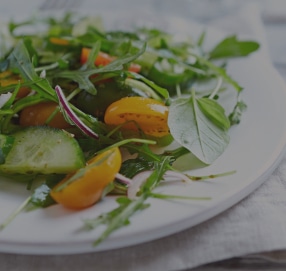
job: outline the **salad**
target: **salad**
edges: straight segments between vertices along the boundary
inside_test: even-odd
[[[171,179],[188,182],[232,174],[233,171],[206,176],[192,176],[188,173],[179,171],[174,164],[179,158],[191,153],[205,166],[212,164],[226,149],[230,139],[228,133],[232,126],[239,124],[245,104],[241,99],[242,86],[226,72],[228,58],[248,56],[260,47],[256,41],[241,41],[235,36],[226,37],[210,50],[204,50],[204,43],[207,32],[203,32],[197,41],[188,37],[184,40],[176,40],[175,36],[159,29],[142,27],[129,31],[106,31],[98,18],[82,17],[69,13],[61,17],[34,18],[21,22],[10,22],[1,37],[0,69],[0,175],[23,183],[23,189],[30,188],[31,196],[0,226],[3,230],[18,213],[29,206],[45,208],[55,204],[77,211],[99,204],[104,204],[104,198],[115,194],[118,207],[93,219],[84,220],[84,226],[89,230],[104,224],[106,228],[94,244],[99,244],[116,230],[128,224],[131,216],[135,213],[149,207],[148,198],[204,200],[208,199],[158,193],[155,188]],[[223,96],[232,91],[235,98],[234,105],[230,112],[226,112]]]

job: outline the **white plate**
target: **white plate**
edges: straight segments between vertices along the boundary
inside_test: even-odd
[[[192,196],[210,196],[213,200],[205,201],[171,201],[150,199],[151,207],[132,216],[130,225],[119,230],[113,234],[95,249],[91,243],[98,237],[102,229],[96,231],[86,232],[80,231],[82,224],[82,219],[94,217],[117,206],[113,198],[107,198],[93,207],[79,212],[66,210],[60,206],[54,206],[47,208],[19,214],[15,219],[0,235],[0,252],[8,252],[24,254],[69,254],[108,250],[141,243],[169,235],[198,224],[222,212],[244,198],[265,181],[267,177],[275,168],[282,157],[286,142],[286,94],[284,82],[272,67],[259,53],[255,53],[251,57],[229,61],[229,73],[244,87],[243,98],[248,106],[240,125],[231,128],[231,142],[225,153],[213,164],[209,167],[192,171],[192,175],[202,175],[237,170],[236,174],[230,176],[202,182],[197,182],[190,185],[182,183],[160,186],[157,191],[168,194],[176,194]],[[24,185],[2,179],[0,183],[0,222],[4,220],[29,194]],[[157,18],[157,23],[172,31],[178,29],[182,32],[187,31],[196,35],[202,31],[203,27],[176,19]],[[214,44],[224,35],[215,29],[208,29],[208,44]],[[114,23],[127,26],[126,17],[120,18]],[[128,26],[134,18],[138,25],[138,17],[129,18]],[[145,21],[151,22],[150,18],[145,17]]]

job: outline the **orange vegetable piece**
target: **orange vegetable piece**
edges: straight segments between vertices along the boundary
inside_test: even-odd
[[[51,190],[50,194],[55,201],[68,208],[75,209],[83,209],[91,206],[101,199],[104,188],[115,179],[115,175],[119,172],[122,161],[121,154],[118,148],[116,147],[102,153],[89,160],[85,168],[81,168],[74,173],[68,175],[58,184]]]
[[[56,37],[51,37],[50,40],[51,43],[58,45],[66,46],[69,45],[69,41],[65,39]]]
[[[23,82],[23,80],[18,76],[14,74],[10,71],[5,71],[1,73],[0,74],[0,86],[3,87],[16,85],[15,86],[20,82]],[[19,88],[19,90],[16,97],[18,98],[22,98],[26,96],[30,93],[31,89],[29,87],[23,86]]]
[[[57,112],[53,117],[49,123],[46,123],[49,118],[54,112],[57,108],[58,104],[54,102],[42,102],[37,104],[29,106],[25,108],[21,111],[19,121],[20,125],[25,126],[35,126],[48,124],[46,125],[56,128],[64,129],[70,127],[70,125],[65,119],[61,112]]]
[[[168,107],[161,102],[150,98],[142,97],[125,97],[111,104],[106,110],[104,120],[106,124],[111,125],[118,125],[123,124],[122,129],[138,131],[138,127],[146,134],[151,135],[157,137],[162,137],[169,134],[169,128],[167,123],[168,117]]]
[[[116,57],[115,57],[103,52],[99,52],[99,53],[96,58],[94,64],[97,66],[105,66],[107,65],[116,59]],[[90,53],[91,49],[86,47],[83,47],[81,53],[81,60],[80,58],[81,64],[84,64],[87,60]],[[134,72],[139,73],[141,69],[141,66],[135,63],[131,63],[128,70],[132,72]]]

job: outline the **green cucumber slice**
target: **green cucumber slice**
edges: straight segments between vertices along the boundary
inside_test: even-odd
[[[83,153],[76,140],[72,135],[63,130],[53,128],[45,126],[36,126],[27,128],[13,134],[14,140],[13,144],[9,152],[5,158],[5,163],[0,165],[0,171],[5,173],[34,174],[49,174],[53,173],[64,174],[72,172],[85,165],[85,161]]]
[[[11,149],[13,145],[14,141],[14,137],[8,135],[4,135],[0,134],[0,164],[6,163],[5,162],[5,158]]]

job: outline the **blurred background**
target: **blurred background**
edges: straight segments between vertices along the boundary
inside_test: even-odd
[[[28,16],[32,13],[38,12],[38,10],[55,13],[63,11],[67,7],[74,11],[79,8],[84,9],[90,13],[95,14],[103,14],[107,12],[125,11],[127,15],[132,15],[132,10],[143,14],[150,13],[154,16],[162,14],[176,16],[186,19],[194,20],[201,23],[206,24],[213,20],[218,19],[226,15],[230,15],[246,4],[252,3],[256,3],[261,12],[264,25],[268,40],[270,53],[274,63],[282,68],[284,67],[286,72],[286,54],[281,54],[286,48],[286,0],[115,0],[47,0],[27,0],[23,1],[13,0],[6,1],[0,0],[1,6],[1,15],[0,22],[13,18],[14,20],[21,19]],[[52,5],[58,9],[49,10],[50,5]],[[11,2],[15,2],[13,5]]]

